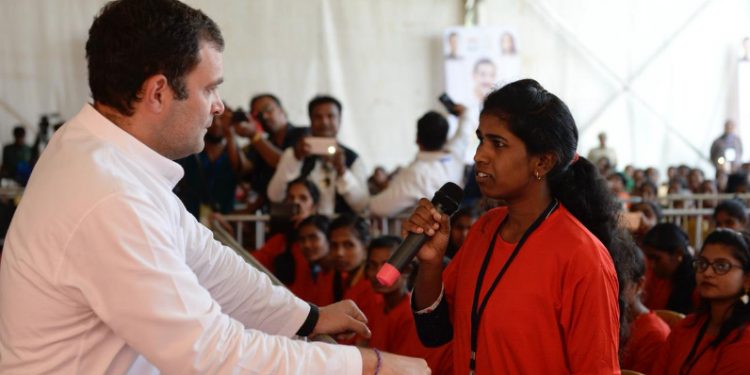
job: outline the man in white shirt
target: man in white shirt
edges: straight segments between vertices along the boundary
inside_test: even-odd
[[[303,138],[293,147],[287,148],[282,155],[276,170],[268,186],[267,195],[272,202],[282,202],[286,196],[286,187],[289,182],[303,176],[315,183],[320,192],[320,200],[317,210],[322,214],[345,213],[362,213],[367,206],[369,195],[367,182],[368,174],[367,168],[358,154],[344,145],[338,144],[333,155],[314,155],[307,138]],[[330,96],[317,96],[308,103],[308,113],[311,121],[310,130],[313,137],[328,138],[335,142],[341,123],[342,103]]]
[[[605,158],[609,161],[609,166],[613,169],[615,168],[618,162],[616,152],[613,148],[607,146],[607,134],[603,132],[598,134],[599,146],[591,149],[587,155],[587,159],[593,163],[598,165],[601,159]]]
[[[429,373],[424,361],[364,349],[290,340],[289,336],[348,331],[369,334],[360,311],[350,301],[318,309],[293,296],[288,290],[272,286],[269,279],[243,262],[235,253],[214,240],[211,233],[190,215],[171,191],[184,172],[173,160],[200,151],[210,121],[224,109],[216,87],[222,82],[222,37],[217,25],[202,13],[174,0],[121,0],[107,4],[92,25],[86,47],[93,104],[87,106],[56,133],[36,166],[7,236],[0,271],[0,374],[196,374],[258,373],[269,374],[371,374],[381,368],[381,373]]]
[[[469,142],[472,127],[468,124],[465,107],[461,105],[455,105],[454,110],[459,117],[459,125],[453,137],[448,142],[447,138],[449,127],[447,120],[437,112],[431,111],[422,116],[417,123],[417,143],[419,147],[419,151],[412,163],[400,170],[389,184],[387,188],[370,199],[370,212],[375,215],[385,217],[396,215],[406,209],[413,207],[422,197],[431,197],[445,182],[452,182],[463,186],[464,168],[463,155]]]

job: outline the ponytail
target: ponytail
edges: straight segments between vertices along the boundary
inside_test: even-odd
[[[615,237],[619,235],[618,218],[621,212],[622,207],[609,190],[605,181],[593,164],[582,156],[561,173],[550,179],[550,189],[552,193],[573,216],[577,219],[609,249]]]

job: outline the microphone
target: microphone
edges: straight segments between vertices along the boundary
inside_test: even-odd
[[[424,233],[410,233],[399,247],[394,252],[378,272],[376,276],[377,280],[384,286],[392,286],[400,276],[404,268],[409,264],[428,238]],[[452,182],[448,182],[441,187],[435,194],[431,201],[438,211],[451,216],[456,212],[463,197],[463,191],[459,186]]]

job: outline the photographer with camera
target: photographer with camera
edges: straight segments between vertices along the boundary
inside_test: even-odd
[[[248,161],[243,171],[243,179],[249,182],[253,191],[257,192],[258,198],[251,203],[249,211],[253,212],[259,207],[266,213],[269,208],[269,201],[266,194],[268,185],[275,171],[284,150],[295,145],[299,139],[308,134],[309,128],[295,126],[288,121],[286,113],[278,97],[269,93],[263,93],[253,97],[250,102],[250,116],[240,111],[234,112],[240,124],[237,129],[237,134],[250,140],[250,145],[243,151]]]
[[[356,152],[339,143],[336,138],[340,127],[342,106],[338,100],[330,96],[317,96],[310,101],[308,108],[311,124],[310,128],[312,137],[301,138],[294,147],[287,148],[282,155],[276,171],[269,184],[267,192],[271,202],[281,202],[287,193],[285,187],[288,182],[301,176],[315,182],[321,194],[319,212],[323,214],[344,213],[361,213],[366,208],[369,198],[369,194],[367,182],[368,172],[362,160]]]

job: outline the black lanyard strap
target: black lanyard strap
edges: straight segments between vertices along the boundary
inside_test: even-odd
[[[494,233],[488,249],[486,253],[478,276],[473,298],[471,314],[471,354],[469,366],[471,374],[474,372],[476,364],[476,356],[479,326],[481,318],[490,297],[511,264],[532,232],[536,230],[541,224],[558,206],[558,201],[554,198],[547,207],[525,231],[491,285],[477,309],[479,297],[485,275],[493,253],[497,238],[503,225],[507,219],[507,215],[498,226]]]
[[[709,323],[711,319],[710,314],[705,323],[701,327],[697,336],[688,355],[680,368],[679,375],[686,375],[690,373],[695,365],[705,352],[712,346],[708,343],[697,355],[696,352],[707,330]]]

